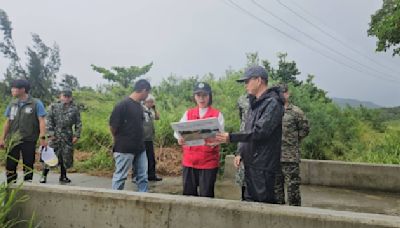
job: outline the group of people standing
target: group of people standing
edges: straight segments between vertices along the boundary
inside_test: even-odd
[[[183,151],[182,163],[183,167],[183,195],[214,197],[214,188],[218,169],[220,144],[223,143],[238,142],[238,148],[234,162],[238,170],[238,177],[242,190],[242,200],[260,202],[285,204],[284,182],[288,187],[288,205],[301,206],[300,187],[300,142],[308,133],[309,129],[308,122],[301,109],[289,102],[290,95],[287,84],[268,88],[268,74],[262,66],[253,66],[246,69],[242,78],[236,81],[244,83],[247,95],[239,97],[238,104],[241,121],[240,132],[232,133],[221,132],[217,134],[216,139],[210,143],[206,139],[203,146],[186,146],[183,138],[175,132],[175,136],[182,147]],[[222,113],[212,106],[212,89],[207,83],[201,82],[194,86],[193,97],[197,107],[187,109],[180,121],[182,122],[190,120],[210,118],[217,118],[223,130],[224,120]]]
[[[300,149],[300,143],[309,134],[309,124],[302,110],[298,107],[292,104],[289,100],[290,94],[288,86],[285,84],[278,85],[281,95],[279,96],[284,105],[284,114],[282,120],[282,138],[280,163],[281,167],[276,170],[275,177],[275,181],[274,192],[271,188],[269,192],[275,194],[275,201],[271,201],[280,204],[285,204],[285,183],[287,186],[287,200],[289,205],[294,206],[301,206],[300,181],[300,160],[301,156]],[[243,152],[243,147],[239,147],[235,155],[234,164],[237,168],[236,181],[242,188],[242,199],[246,200],[245,195],[246,185],[244,163],[242,157]],[[240,130],[244,131],[245,123],[248,111],[251,109],[250,104],[252,98],[247,95],[244,95],[238,98],[238,105],[241,122]],[[274,182],[270,181],[271,185]]]
[[[239,143],[234,162],[238,170],[237,179],[242,188],[242,200],[269,203],[285,204],[284,182],[288,187],[288,199],[289,205],[301,206],[299,165],[300,161],[300,142],[309,132],[308,122],[301,109],[289,102],[290,93],[286,85],[268,87],[268,72],[262,66],[251,66],[245,70],[244,75],[237,81],[244,84],[247,94],[239,98],[238,103],[241,122],[240,132],[230,133],[222,131],[212,140],[204,140],[203,145],[193,146],[186,145],[185,141],[176,131],[174,136],[182,147],[183,185],[183,194],[193,196],[214,197],[214,189],[218,171],[220,143]],[[24,180],[31,181],[37,139],[44,149],[49,144],[54,148],[59,160],[61,173],[59,181],[63,183],[71,182],[65,171],[73,165],[73,146],[79,139],[82,127],[79,109],[72,99],[72,90],[61,90],[59,101],[50,105],[47,113],[42,102],[29,95],[30,86],[26,80],[15,80],[11,85],[14,99],[7,108],[5,114],[7,118],[0,141],[0,146],[4,147],[6,138],[18,132],[21,137],[20,142],[10,150],[10,155],[7,159],[6,172],[8,182],[16,181],[17,175],[16,170],[20,153],[22,153],[25,173]],[[115,163],[115,169],[112,179],[112,189],[123,190],[129,173],[132,169],[132,181],[137,184],[138,192],[148,192],[148,181],[159,181],[163,180],[156,175],[154,149],[154,120],[161,118],[155,107],[155,99],[151,94],[151,85],[146,79],[140,79],[134,85],[132,93],[115,106],[109,119],[110,132],[113,138],[113,156]],[[224,118],[222,113],[212,106],[213,94],[210,85],[204,82],[199,82],[194,85],[193,96],[195,107],[187,109],[180,120],[182,122],[199,119],[216,118],[224,130]],[[46,183],[49,167],[44,166],[41,183]]]
[[[18,79],[11,82],[11,92],[13,97],[4,114],[6,118],[0,140],[0,147],[4,147],[8,146],[8,155],[6,161],[6,176],[8,184],[17,180],[17,167],[21,153],[22,154],[24,175],[24,181],[32,182],[33,176],[36,146],[38,139],[41,149],[46,150],[47,146],[51,146],[54,150],[58,158],[58,164],[60,168],[60,174],[59,181],[62,183],[70,183],[71,181],[67,176],[67,169],[73,166],[73,145],[79,140],[81,132],[82,126],[79,109],[72,99],[72,91],[67,88],[62,90],[58,101],[50,105],[47,112],[41,100],[32,97],[29,93],[31,88],[29,82],[24,79]],[[43,163],[43,173],[40,182],[46,184],[49,171],[49,167]],[[9,145],[5,145],[6,141],[10,142]]]

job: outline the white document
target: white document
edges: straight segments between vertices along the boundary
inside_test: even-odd
[[[217,132],[222,132],[222,127],[219,123],[218,118],[209,118],[207,119],[190,120],[185,122],[177,122],[171,123],[173,130],[178,133],[178,135],[185,139],[185,145],[191,146],[206,145],[204,144],[211,145],[217,144],[215,138]]]

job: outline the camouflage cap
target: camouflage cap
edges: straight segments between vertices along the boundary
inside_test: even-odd
[[[284,83],[279,84],[276,86],[279,86],[282,92],[284,93],[288,92],[289,88],[288,90],[288,85]]]
[[[68,87],[64,87],[60,92],[60,94],[61,94],[67,97],[72,97],[72,89]]]
[[[244,82],[249,79],[255,77],[260,77],[266,79],[264,80],[268,80],[268,74],[264,67],[260,66],[251,66],[246,69],[243,75],[240,79],[236,80],[238,82]]]

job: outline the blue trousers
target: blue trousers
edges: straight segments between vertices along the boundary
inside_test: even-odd
[[[138,192],[148,192],[148,177],[147,175],[148,165],[146,153],[145,151],[142,152],[135,155],[130,153],[124,153],[114,152],[113,155],[115,162],[115,171],[113,175],[112,182],[112,189],[117,190],[123,190],[124,188],[125,182],[127,178],[130,169],[131,171],[132,163],[135,159],[135,165],[137,181],[136,183],[138,188]],[[135,158],[136,155],[136,160]]]

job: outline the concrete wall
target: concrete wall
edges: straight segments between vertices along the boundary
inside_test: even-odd
[[[300,207],[302,208],[225,200],[157,194],[129,192],[66,186],[25,184],[20,193],[30,195],[30,200],[18,206],[14,211],[14,215],[19,214],[24,218],[29,218],[34,210],[42,228],[101,228],[105,227],[112,228],[144,227],[149,228],[188,228],[221,228],[225,227],[230,228],[248,227],[255,228],[261,227],[278,228],[311,228],[315,227],[334,228],[354,228],[362,227],[366,228],[389,227],[400,227],[400,217],[381,215],[346,212]]]
[[[317,160],[311,160],[303,159],[300,165],[301,179],[302,177],[302,184],[321,185],[325,186],[340,187],[375,190],[391,192],[400,192],[400,165],[382,165],[378,164],[356,163],[335,161]],[[225,171],[224,178],[233,179],[236,171],[233,165],[233,155],[227,155],[225,162]]]

